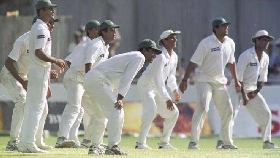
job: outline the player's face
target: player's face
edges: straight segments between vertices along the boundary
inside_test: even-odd
[[[164,39],[163,40],[165,47],[170,48],[172,49],[176,47],[177,40],[176,35],[170,35],[170,36]]]
[[[54,14],[55,14],[54,8],[50,7],[51,8],[46,8],[42,9],[43,15],[44,17],[45,15],[45,19],[46,17],[49,21],[54,18]]]
[[[156,51],[152,49],[146,49],[148,50],[143,53],[143,54],[145,57],[145,61],[151,63],[152,63],[153,60],[156,56]]]
[[[261,38],[257,38],[256,41],[256,47],[260,49],[260,50],[264,50],[268,48],[268,43],[269,45],[270,39],[267,37],[259,37]]]
[[[105,30],[103,33],[104,38],[108,41],[106,42],[110,42],[109,43],[116,39],[116,28],[108,28],[106,32]]]
[[[99,33],[99,30],[95,28],[90,29],[88,31],[89,35],[91,38],[95,38],[98,37]]]
[[[229,25],[227,24],[222,24],[224,25],[220,25],[218,28],[217,26],[216,33],[222,36],[224,36],[228,35],[228,31]]]

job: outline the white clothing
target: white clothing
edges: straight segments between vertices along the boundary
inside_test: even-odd
[[[235,49],[235,45],[234,41],[230,38],[226,36],[225,37],[225,42],[221,43],[214,34],[203,39],[199,44],[196,50],[191,59],[191,63],[192,62],[198,65],[195,77],[198,82],[205,82],[218,83],[225,84],[227,83],[227,79],[224,74],[225,67],[227,63],[234,63],[235,61],[234,55]]]
[[[106,118],[108,119],[108,123],[107,127],[108,133],[108,140],[109,148],[120,143],[122,130],[124,120],[124,116],[123,109],[119,110],[114,107],[117,98],[117,94],[121,94],[124,98],[128,90],[133,79],[144,63],[145,59],[144,55],[141,54],[141,52],[135,51],[117,55],[101,63],[93,69],[88,72],[85,77],[85,96],[89,96],[89,100],[92,104],[86,104],[85,108],[92,119],[92,123],[94,126],[92,139],[92,143],[98,145],[102,143],[102,141],[106,125]]]
[[[162,54],[156,56],[152,63],[150,63],[139,79],[137,84],[138,90],[143,106],[142,116],[142,120],[139,137],[137,142],[142,144],[146,144],[146,138],[152,123],[157,113],[164,118],[163,134],[161,139],[161,143],[169,143],[170,137],[173,129],[176,123],[179,113],[179,111],[174,103],[175,110],[171,111],[167,109],[166,100],[172,100],[166,88],[165,82],[167,79],[167,85],[171,90],[171,92],[178,89],[175,76],[178,59],[176,54],[173,50],[171,57],[165,48],[162,48]]]

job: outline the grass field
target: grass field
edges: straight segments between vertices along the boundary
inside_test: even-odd
[[[148,143],[154,150],[145,151],[143,150],[135,150],[134,147],[136,139],[137,138],[125,136],[122,140],[121,146],[128,154],[127,158],[156,158],[160,157],[167,158],[226,158],[280,158],[280,150],[262,150],[262,139],[235,139],[235,144],[240,148],[237,150],[215,150],[216,138],[212,137],[202,138],[200,142],[201,150],[187,150],[186,148],[188,140],[184,139],[175,138],[170,142],[179,149],[175,151],[167,150],[157,150],[158,138],[149,138]],[[14,152],[5,152],[5,145],[9,138],[8,136],[0,136],[0,158],[6,158],[10,157],[13,158],[17,157],[28,158],[33,158],[37,157],[44,158],[75,158],[92,157],[96,157],[87,154],[88,150],[86,149],[53,149],[47,153],[41,154],[33,154]],[[46,140],[47,144],[54,145],[56,140],[56,137],[48,137]],[[280,144],[280,138],[274,138],[273,142]],[[120,156],[97,156],[100,157],[122,157]]]

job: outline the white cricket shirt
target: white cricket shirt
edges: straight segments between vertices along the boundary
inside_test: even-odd
[[[52,67],[50,62],[46,62],[38,58],[35,54],[35,50],[38,49],[42,49],[42,50],[47,56],[51,56],[51,39],[50,32],[48,28],[47,24],[40,19],[36,19],[38,20],[32,25],[30,32],[30,36],[29,49],[31,60],[30,65],[43,67],[48,68]]]
[[[94,71],[97,71],[103,75],[106,79],[113,87],[113,89],[116,89],[116,92],[124,96],[126,95],[130,87],[131,83],[133,79],[137,73],[142,67],[144,63],[145,59],[144,55],[141,52],[137,51],[131,51],[133,52],[129,52],[113,56],[113,57],[99,64],[94,68],[89,71],[85,76],[85,80],[91,80],[92,77],[94,77]]]
[[[234,41],[230,38],[226,36],[225,35],[225,39],[223,43],[220,42],[214,34],[212,34],[201,41],[191,59],[191,62],[195,63],[198,65],[197,70],[195,75],[196,79],[196,81],[201,82],[208,82],[225,84],[227,83],[227,79],[224,74],[225,67],[227,63],[234,63],[235,61],[234,55],[235,49],[235,45]]]
[[[243,52],[239,57],[237,65],[237,72],[238,80],[244,83],[244,89],[247,90],[252,91],[257,89],[257,83],[258,81],[263,82],[267,82],[268,69],[269,61],[269,56],[264,52],[262,52],[262,57],[260,61],[259,61],[254,47],[252,47]]]

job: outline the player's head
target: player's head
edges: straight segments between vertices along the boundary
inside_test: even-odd
[[[109,20],[106,20],[102,22],[100,26],[99,36],[102,36],[105,42],[109,43],[116,39],[116,29],[119,28],[119,25],[116,25],[113,21]]]
[[[144,40],[140,42],[138,46],[138,50],[145,56],[145,61],[151,63],[156,56],[156,55],[161,54],[161,50],[157,47],[155,42],[152,40],[148,39],[144,39]]]
[[[269,33],[265,30],[260,30],[256,32],[254,36],[252,36],[252,39],[251,37],[253,43],[254,43],[256,48],[262,50],[264,50],[268,48],[269,42],[273,40],[274,38],[274,37],[269,35]]]
[[[85,26],[86,35],[90,38],[92,39],[98,37],[99,35],[100,22],[96,20],[91,20],[87,22]]]
[[[219,18],[215,18],[212,22],[212,29],[215,34],[220,36],[224,36],[228,35],[228,27],[230,24],[230,22],[226,21],[224,18],[220,17]]]
[[[176,47],[177,38],[176,36],[181,33],[181,31],[165,30],[165,32],[164,30],[160,36],[159,41],[159,45],[163,46],[167,49],[172,49]]]
[[[37,2],[35,6],[36,8],[37,15],[39,18],[44,19],[48,21],[50,21],[54,16],[54,8],[58,7],[57,6],[56,4],[51,3],[51,1],[49,0],[41,0],[37,1]]]

